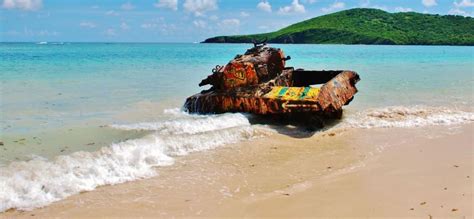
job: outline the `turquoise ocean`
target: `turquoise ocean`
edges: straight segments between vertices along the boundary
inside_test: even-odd
[[[115,184],[155,176],[160,166],[173,165],[174,158],[198,151],[203,151],[230,144],[276,134],[274,126],[251,123],[250,115],[238,114],[206,115],[190,115],[180,109],[186,97],[207,88],[198,88],[198,83],[209,74],[215,65],[224,65],[237,54],[241,54],[252,45],[246,44],[163,44],[129,43],[0,43],[0,212],[13,208],[27,210],[44,206],[82,191],[89,191],[101,185]],[[474,47],[436,46],[379,46],[357,45],[288,45],[272,45],[281,48],[293,58],[286,65],[304,69],[353,70],[360,74],[361,80],[357,85],[359,90],[351,104],[345,107],[344,118],[335,126],[355,129],[410,128],[434,126],[450,126],[474,122]]]

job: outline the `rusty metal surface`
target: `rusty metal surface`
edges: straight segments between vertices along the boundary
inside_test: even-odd
[[[307,112],[325,114],[329,115],[333,113],[339,113],[343,105],[349,102],[357,91],[354,85],[359,79],[358,75],[354,72],[350,71],[344,71],[322,86],[316,99],[308,100],[288,100],[263,97],[267,92],[264,91],[265,88],[271,88],[271,86],[254,87],[245,89],[236,89],[229,91],[210,91],[209,93],[199,94],[190,97],[186,100],[185,107],[189,112],[196,113],[213,113],[236,112],[244,112],[264,115],[269,114],[294,113]]]
[[[199,83],[199,86],[212,85],[214,90],[227,90],[231,88],[238,87],[248,86],[266,82],[269,80],[274,78],[280,74],[284,68],[286,60],[290,57],[285,58],[282,50],[265,46],[257,46],[246,51],[245,55],[238,55],[224,67],[218,66],[213,70],[213,73]]]
[[[342,113],[342,107],[350,102],[357,91],[355,84],[360,80],[358,74],[352,71],[305,71],[301,69],[296,70],[284,67],[286,59],[281,50],[268,47],[259,47],[250,49],[243,55],[239,55],[224,67],[216,67],[212,74],[200,84],[212,84],[212,88],[187,98],[183,108],[192,113],[210,113],[243,112],[265,115],[308,113],[328,117],[340,117]],[[313,82],[321,83],[326,82],[320,87],[312,87]],[[294,88],[295,81],[299,86]]]
[[[357,91],[355,84],[360,80],[359,76],[356,72],[350,71],[344,71],[339,74],[321,87],[321,91],[318,96],[316,100],[320,106],[321,109],[326,112],[331,112],[339,110],[345,105],[349,103],[352,99]]]

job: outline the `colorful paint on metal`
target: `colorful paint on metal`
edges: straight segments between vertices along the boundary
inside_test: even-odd
[[[227,89],[232,88],[249,85],[253,85],[258,84],[258,78],[256,72],[252,63],[248,62],[230,62],[225,68],[223,73],[224,79],[224,88]]]
[[[286,100],[315,100],[319,94],[320,90],[319,88],[307,87],[290,87],[274,86],[276,87],[272,87],[271,91],[264,95],[265,98],[279,99]]]

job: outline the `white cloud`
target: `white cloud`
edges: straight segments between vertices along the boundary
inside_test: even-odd
[[[422,4],[426,7],[430,7],[438,5],[437,4],[436,0],[422,0]]]
[[[215,21],[219,19],[219,17],[215,15],[213,15],[209,17],[209,20]]]
[[[101,8],[97,5],[93,5],[92,7],[91,5],[91,9],[97,9]]]
[[[121,7],[122,10],[132,10],[136,7],[134,5],[129,2],[122,4]]]
[[[305,9],[304,5],[300,4],[298,0],[293,0],[291,4],[291,5],[286,6],[279,9],[279,13],[282,14],[302,13],[305,13]]]
[[[159,33],[165,35],[176,34],[176,31],[180,29],[179,27],[178,27],[174,24],[170,24],[170,23],[166,21],[164,17],[158,17],[146,21],[146,22],[141,24],[140,27],[152,33]]]
[[[380,5],[372,5],[370,1],[371,0],[364,0],[360,1],[359,7],[366,8],[373,8],[382,10],[387,11],[388,11],[388,8],[386,6]]]
[[[263,11],[267,12],[271,12],[272,10],[270,3],[267,1],[262,1],[257,4],[257,8]]]
[[[110,10],[105,13],[105,14],[109,16],[117,16],[120,14],[118,13],[113,10]]]
[[[457,8],[466,7],[474,7],[474,2],[471,0],[462,0],[459,2],[455,1],[454,4]]]
[[[162,8],[169,8],[175,11],[178,9],[178,0],[159,0],[158,2],[154,4],[155,7]]]
[[[144,29],[152,29],[157,27],[157,24],[155,23],[143,23],[145,24],[141,24],[140,27]]]
[[[29,11],[34,11],[40,9],[42,6],[42,0],[4,0],[2,6],[3,8],[10,9],[17,9]]]
[[[359,7],[366,8],[370,6],[370,0],[364,0],[360,1]]]
[[[111,28],[109,28],[103,32],[104,35],[112,37],[117,35],[115,29]]]
[[[240,16],[242,17],[246,17],[250,16],[250,14],[246,12],[242,11],[241,13],[240,11]]]
[[[11,30],[6,32],[0,32],[0,34],[5,34],[15,36],[13,35],[20,36],[37,36],[41,37],[48,36],[54,36],[52,37],[59,36],[60,34],[60,33],[56,31],[44,30],[35,30],[29,29],[26,27],[24,27],[22,31]]]
[[[152,29],[156,28],[161,25],[160,24],[164,23],[164,18],[160,17],[161,18],[157,18],[149,20],[147,23],[143,23],[143,24],[139,26],[144,29]]]
[[[227,26],[239,26],[240,24],[240,20],[238,19],[225,19],[221,21],[220,24],[220,25]]]
[[[316,3],[318,0],[302,0],[303,3],[312,4]]]
[[[474,16],[474,14],[472,11],[471,13],[466,11],[460,8],[473,7],[474,7],[474,2],[471,0],[462,0],[460,1],[454,1],[453,6],[454,4],[454,8],[451,8],[448,12],[448,14],[456,15],[469,16],[471,17]]]
[[[95,28],[96,26],[96,24],[92,22],[84,21],[82,22],[80,22],[79,26],[87,28]]]
[[[335,2],[328,7],[324,8],[321,9],[322,12],[327,13],[331,12],[345,8],[345,4],[346,3],[337,1]]]
[[[379,5],[371,5],[370,8],[380,9],[381,10],[388,11],[389,10],[387,6]]]
[[[198,29],[199,28],[203,29],[207,27],[207,23],[205,21],[201,20],[195,20],[193,21],[194,27],[195,25]]]
[[[130,27],[126,22],[122,22],[120,26],[120,27],[122,30],[126,30],[130,29]]]
[[[196,16],[203,16],[206,11],[210,11],[218,9],[217,0],[185,0],[185,2],[183,4],[184,9],[187,11],[192,13]]]
[[[411,8],[397,7],[396,6],[395,11],[400,12],[411,12],[414,10]]]
[[[58,36],[59,34],[59,33],[55,31],[42,30],[38,32],[37,35],[40,36]]]
[[[448,13],[448,14],[455,15],[469,16],[473,16],[471,15],[467,12],[459,8],[453,8],[449,10]]]

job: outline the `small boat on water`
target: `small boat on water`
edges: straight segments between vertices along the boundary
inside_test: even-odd
[[[241,112],[279,117],[285,117],[298,118],[309,121],[320,121],[324,118],[341,118],[343,106],[351,102],[358,89],[354,86],[360,79],[356,72],[347,70],[331,70],[327,71],[296,69],[292,67],[285,67],[286,61],[292,57],[285,57],[282,50],[270,47],[263,43],[255,43],[253,48],[247,50],[245,54],[238,55],[225,66],[216,66],[208,77],[201,82],[198,86],[211,85],[211,89],[205,90],[186,99],[184,107],[189,113],[200,113],[207,114],[212,113]]]

